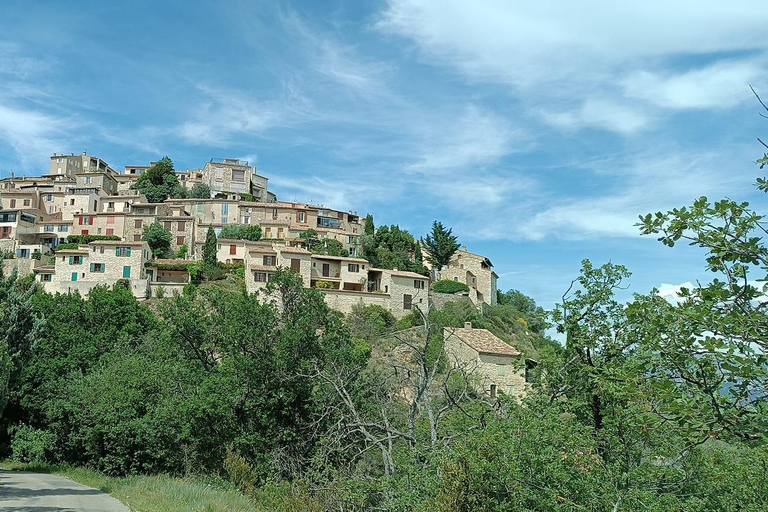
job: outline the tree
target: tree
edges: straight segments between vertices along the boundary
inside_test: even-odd
[[[220,238],[229,239],[247,240],[252,241],[257,241],[261,239],[262,233],[260,226],[254,226],[242,224],[234,224],[223,227],[220,233]]]
[[[206,239],[203,248],[203,261],[206,266],[216,266],[218,262],[217,257],[217,237],[213,227],[209,227],[206,234]]]
[[[434,221],[432,227],[432,231],[422,240],[422,244],[427,252],[427,261],[438,271],[449,263],[451,258],[459,247],[457,240],[457,236],[452,236],[452,229],[446,229],[439,221]]]
[[[153,203],[164,202],[168,197],[177,198],[182,198],[186,197],[186,190],[180,183],[174,169],[172,161],[169,157],[165,156],[157,162],[143,173],[131,188],[135,189],[146,196],[148,201]]]
[[[320,242],[319,240],[317,231],[313,229],[309,229],[299,234],[299,238],[302,239],[307,250],[313,252]]]
[[[148,225],[143,229],[142,239],[146,241],[155,257],[163,257],[169,254],[172,235],[169,230],[165,229],[163,225],[156,221]]]
[[[211,191],[210,187],[206,184],[202,182],[196,182],[192,187],[188,193],[188,197],[193,198],[198,198],[211,199]]]
[[[28,279],[19,279],[17,268],[13,269],[10,275],[6,278],[3,273],[2,258],[0,258],[0,417],[12,393],[21,385],[21,378],[26,366],[31,360],[43,331],[44,323],[44,318],[36,313],[32,305],[35,292],[34,282]]]
[[[373,215],[367,214],[364,220],[364,235],[375,235],[375,227],[374,222]]]
[[[428,271],[421,262],[421,246],[408,231],[400,229],[397,225],[379,227],[374,235],[362,237],[362,243],[363,257],[369,261],[372,267],[390,269],[396,268],[400,270],[409,271],[427,275]]]

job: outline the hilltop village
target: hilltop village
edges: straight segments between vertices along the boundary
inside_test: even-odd
[[[47,174],[0,179],[0,250],[6,256],[5,267],[16,267],[22,275],[32,273],[49,293],[86,293],[96,285],[112,285],[122,280],[139,299],[180,289],[192,280],[188,263],[201,260],[209,227],[216,235],[217,261],[243,267],[247,290],[250,294],[264,287],[278,267],[288,268],[301,275],[305,287],[318,288],[329,306],[348,314],[355,304],[383,306],[399,319],[412,311],[413,304],[428,306],[431,280],[447,279],[467,284],[469,298],[474,305],[495,304],[497,296],[495,272],[489,259],[461,247],[443,269],[429,269],[428,275],[397,268],[375,268],[361,254],[360,237],[364,231],[364,219],[355,211],[339,211],[319,205],[282,201],[268,189],[268,177],[260,175],[250,163],[236,158],[212,159],[196,170],[174,171],[180,186],[189,191],[202,184],[207,197],[169,198],[154,202],[136,189],[136,183],[152,165],[126,165],[121,174],[99,157],[83,154],[53,154]],[[169,252],[174,258],[155,258],[145,238],[145,229],[156,222],[171,234]],[[222,237],[222,230],[233,225],[258,226],[262,236],[256,241]],[[339,256],[315,250],[305,236],[309,232],[316,233],[316,248],[333,243]]]

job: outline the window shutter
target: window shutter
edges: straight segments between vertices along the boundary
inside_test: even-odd
[[[131,247],[129,247],[131,246],[127,247],[127,256],[131,256]]]
[[[120,247],[116,247],[116,256],[120,256]]]
[[[90,263],[90,272],[94,272],[94,263]]]
[[[17,249],[16,254],[17,254],[17,258],[21,258],[21,249]]]
[[[78,220],[79,225],[82,225],[83,223],[83,219],[81,216]]]
[[[73,263],[73,256],[69,256],[69,264],[72,265]]]

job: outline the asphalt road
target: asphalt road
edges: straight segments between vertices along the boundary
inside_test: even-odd
[[[129,508],[120,502],[102,491],[82,485],[65,478],[46,474],[0,470],[0,510],[4,511],[33,512],[62,512],[66,511],[81,512],[129,512]]]

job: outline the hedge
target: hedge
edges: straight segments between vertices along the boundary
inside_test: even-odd
[[[447,293],[469,292],[469,287],[464,283],[447,279],[434,282],[433,289],[436,292]]]

